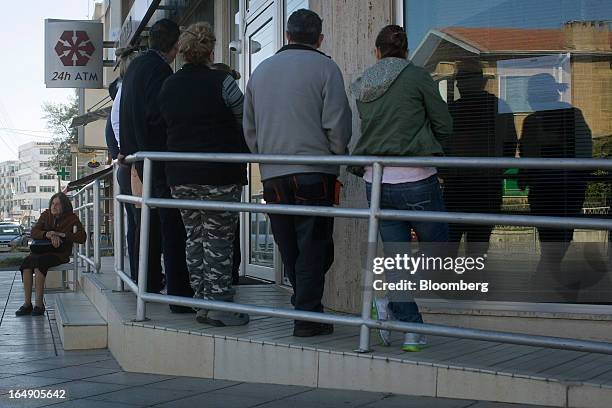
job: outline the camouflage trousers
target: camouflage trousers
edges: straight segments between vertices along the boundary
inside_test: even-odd
[[[233,241],[239,217],[238,212],[180,209],[186,232],[186,261],[195,298],[214,300],[232,301],[234,293],[232,285]],[[172,194],[175,199],[226,201],[240,202],[242,186],[234,185],[215,186],[211,185],[190,185],[178,185],[172,188]]]

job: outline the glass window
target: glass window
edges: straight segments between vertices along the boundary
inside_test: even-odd
[[[240,0],[231,0],[230,5],[230,37],[230,42],[234,41],[238,41],[240,38],[240,31],[241,19],[239,7]],[[239,54],[231,51],[230,56],[230,66],[238,72],[242,72],[240,64],[241,59]]]
[[[416,65],[423,67],[432,75],[453,119],[453,133],[444,146],[446,156],[469,157],[573,158],[612,157],[612,2],[584,0],[429,0],[405,0],[404,5],[404,24],[407,29],[409,56]],[[500,288],[486,298],[512,301],[612,303],[612,284],[605,267],[608,241],[612,238],[608,231],[495,225],[483,227],[450,224],[450,236],[459,255],[474,251],[488,254],[487,275],[491,288]],[[448,211],[474,213],[519,213],[532,215],[579,218],[610,216],[610,183],[607,172],[564,169],[437,169],[443,182],[445,205]]]
[[[21,232],[19,227],[17,226],[0,226],[0,234],[20,235]]]
[[[307,0],[285,0],[285,22],[286,22],[293,12],[300,9],[309,9],[309,1]]]

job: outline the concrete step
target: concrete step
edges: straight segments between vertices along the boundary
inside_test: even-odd
[[[95,307],[89,300],[85,294],[77,292],[78,293],[65,293],[57,294],[55,307],[57,323],[64,350],[91,349],[99,349],[106,348],[108,343],[108,332],[107,323],[98,312]]]
[[[334,335],[309,338],[292,337],[293,324],[290,319],[269,318],[252,315],[249,325],[236,327],[212,327],[196,322],[193,315],[172,314],[165,304],[147,303],[147,321],[135,323],[136,299],[132,292],[115,292],[116,276],[112,271],[112,259],[103,260],[103,274],[82,274],[81,286],[108,322],[108,348],[125,371],[252,382],[379,392],[510,403],[525,408],[528,404],[564,408],[612,408],[612,356],[472,340],[429,336],[429,347],[419,353],[405,353],[400,350],[401,333],[393,333],[391,347],[378,346],[372,337],[372,353],[361,354],[353,352],[359,340],[359,328],[336,325]],[[290,309],[289,292],[274,285],[250,285],[237,287],[236,301],[241,303]],[[565,326],[567,333],[577,333],[571,320]]]

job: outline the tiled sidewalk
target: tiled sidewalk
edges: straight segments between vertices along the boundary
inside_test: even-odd
[[[378,393],[306,388],[306,387],[260,384],[182,377],[175,377],[123,372],[108,350],[73,352],[63,352],[54,318],[53,307],[53,294],[46,294],[48,313],[43,317],[15,317],[14,312],[23,302],[23,290],[18,272],[0,272],[0,407],[76,407],[99,408],[146,407],[187,408],[210,407],[237,408],[250,407],[273,408],[289,407],[294,408],[311,407],[424,408],[516,408],[525,406],[463,400],[400,396]],[[64,390],[66,399],[10,399],[10,390]]]

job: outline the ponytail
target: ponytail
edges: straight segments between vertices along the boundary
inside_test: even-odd
[[[375,46],[380,50],[381,58],[393,57],[400,58],[405,58],[408,48],[407,36],[403,28],[397,25],[388,25],[380,31],[376,39]]]

